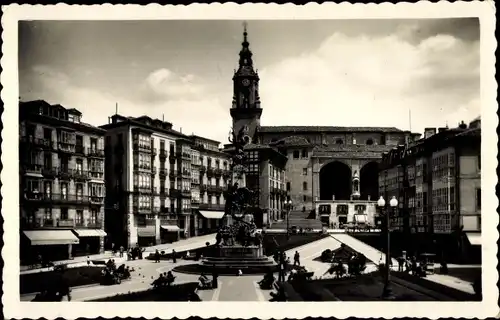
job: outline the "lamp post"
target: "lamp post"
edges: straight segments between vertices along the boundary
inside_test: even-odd
[[[287,212],[286,221],[287,234],[287,238],[289,238],[289,215],[292,207],[292,203],[291,199],[288,199],[288,201],[285,201],[285,208]]]
[[[391,209],[390,211],[386,209],[386,202],[382,196],[381,196],[377,203],[378,206],[381,212],[385,213],[387,239],[385,263],[385,280],[383,292],[382,297],[387,299],[392,297],[392,291],[390,283],[390,267],[391,263],[390,246],[390,217],[391,213],[395,210],[398,204],[398,201],[395,196],[392,197],[389,203]]]

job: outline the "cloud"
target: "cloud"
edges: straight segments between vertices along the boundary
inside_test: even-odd
[[[201,98],[205,93],[205,89],[201,82],[201,79],[191,74],[179,75],[166,68],[161,68],[149,74],[145,81],[144,88],[144,98],[151,100],[166,99],[170,100],[181,99],[188,99],[195,100]]]
[[[393,34],[382,37],[352,36],[336,33],[325,39],[318,48],[300,56],[291,57],[277,64],[264,68],[261,73],[261,99],[264,110],[262,125],[335,125],[394,126],[409,129],[409,110],[412,109],[412,130],[421,130],[428,126],[443,126],[448,121],[454,126],[458,116],[468,116],[462,120],[468,121],[480,113],[479,96],[479,43],[466,41],[445,34],[433,35],[419,42],[406,41],[409,35],[417,29],[409,25]]]

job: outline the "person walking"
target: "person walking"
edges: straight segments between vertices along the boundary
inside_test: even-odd
[[[159,249],[156,249],[155,254],[155,263],[159,263],[160,261],[160,254],[158,250]]]
[[[294,257],[294,266],[300,266],[300,255],[298,251],[296,251]]]
[[[175,264],[177,260],[176,253],[176,252],[173,248],[172,253],[172,259],[174,264]]]

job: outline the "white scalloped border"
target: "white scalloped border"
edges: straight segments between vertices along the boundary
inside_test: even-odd
[[[327,317],[345,318],[352,316],[363,318],[376,317],[425,317],[432,318],[447,317],[484,318],[494,316],[498,313],[497,262],[498,216],[497,212],[498,202],[495,195],[497,159],[497,140],[496,129],[498,125],[495,72],[495,51],[497,46],[494,34],[495,26],[495,5],[493,1],[479,2],[446,2],[432,3],[424,1],[419,3],[352,4],[347,2],[322,4],[312,3],[303,6],[270,4],[192,4],[188,6],[132,5],[113,5],[109,4],[86,6],[59,4],[51,6],[37,5],[11,5],[2,7],[4,14],[2,18],[3,34],[1,82],[3,86],[1,97],[5,105],[2,119],[4,127],[1,158],[4,167],[1,173],[3,202],[2,213],[5,221],[2,254],[5,265],[3,272],[3,294],[2,301],[6,318],[49,318],[105,317],[186,318],[190,316],[229,318],[284,318]],[[223,302],[207,302],[195,303],[196,307],[187,303],[148,302],[139,304],[129,303],[102,303],[98,304],[87,302],[61,303],[19,303],[19,263],[18,185],[18,120],[17,105],[18,95],[17,46],[17,21],[28,19],[72,20],[185,19],[235,19],[240,20],[265,19],[269,20],[282,19],[417,18],[442,18],[446,17],[479,17],[481,28],[481,69],[482,167],[483,213],[483,281],[484,301],[475,303],[440,302],[436,303],[402,302],[395,303],[365,302],[305,302],[301,303]]]

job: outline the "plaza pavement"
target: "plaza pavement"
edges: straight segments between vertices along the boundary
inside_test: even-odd
[[[145,259],[124,262],[129,266],[136,269],[132,274],[132,279],[119,285],[105,286],[98,285],[72,288],[72,301],[87,301],[125,293],[144,290],[149,288],[152,281],[161,273],[172,270],[177,265],[195,263],[191,261],[185,261],[180,258],[175,266],[170,260],[157,263]],[[198,293],[202,301],[269,301],[271,290],[261,290],[256,282],[262,280],[262,275],[244,275],[240,277],[234,276],[220,276],[218,289],[199,290]],[[312,260],[321,255],[324,250],[338,248],[342,243],[339,238],[332,235],[323,239],[286,251],[287,256],[293,261],[294,252],[299,251],[301,264],[314,273],[314,277],[328,278],[333,276],[324,273],[329,269],[330,264]],[[474,293],[470,283],[451,276],[435,274],[428,275],[426,279],[470,293]],[[375,258],[376,260],[368,264],[365,272],[376,271],[381,252],[363,243],[351,246],[351,242],[346,244],[366,255],[368,259]],[[185,242],[180,245],[169,244],[162,247],[158,246],[158,250],[168,250],[174,248],[177,252],[194,249],[196,245],[205,244],[209,237],[209,235],[195,241]],[[192,282],[197,280],[199,276],[174,272],[177,283]],[[21,301],[31,301],[36,294],[21,295]],[[393,269],[397,269],[397,263],[394,263]],[[340,238],[345,241],[345,236]]]

